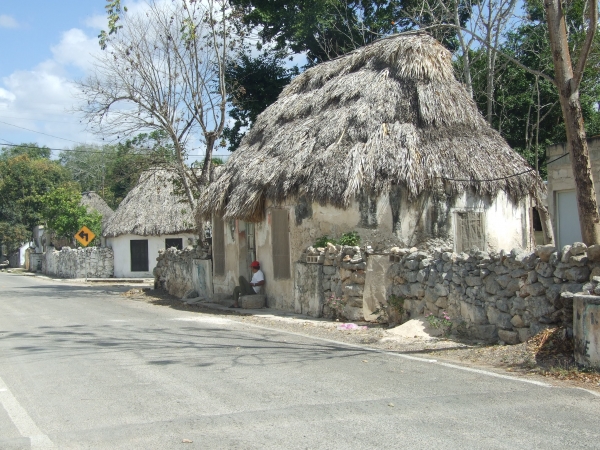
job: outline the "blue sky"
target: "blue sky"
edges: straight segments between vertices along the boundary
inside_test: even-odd
[[[100,138],[87,132],[79,117],[70,111],[79,102],[74,96],[72,80],[83,77],[90,68],[91,54],[98,50],[97,36],[104,23],[104,0],[62,0],[58,2],[42,0],[16,1],[3,0],[0,5],[0,143],[35,142],[57,148],[69,147],[77,142],[101,142]],[[37,131],[46,135],[27,131],[16,126]]]

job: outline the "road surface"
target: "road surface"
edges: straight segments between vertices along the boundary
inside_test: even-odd
[[[115,288],[81,285],[75,286],[59,281],[0,273],[0,450],[23,449],[333,449],[410,448],[444,449],[473,448],[515,449],[600,448],[600,397],[588,391],[555,387],[532,380],[513,378],[402,355],[374,351],[232,321],[222,316],[181,311],[126,299]]]

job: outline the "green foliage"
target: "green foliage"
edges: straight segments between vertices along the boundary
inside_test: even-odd
[[[21,224],[30,230],[42,222],[40,197],[60,185],[70,180],[70,173],[57,162],[41,157],[31,158],[30,151],[34,144],[25,144],[29,150],[20,153],[15,156],[9,156],[15,148],[2,151],[4,157],[0,158],[0,222],[6,222],[12,225]],[[33,148],[33,154],[44,154],[43,148],[39,153]]]
[[[345,233],[337,240],[337,244],[342,245],[352,246],[356,246],[360,244],[360,237],[356,231],[352,231],[352,232]]]
[[[0,248],[6,245],[7,256],[19,249],[22,244],[31,240],[31,231],[21,224],[11,224],[7,222],[0,222]]]
[[[553,84],[540,77],[536,84],[536,76],[521,68],[500,58],[495,74],[495,85],[492,126],[499,131],[511,146],[535,167],[536,152],[541,176],[546,177],[546,164],[545,148],[550,144],[567,141],[566,132],[557,90]],[[510,31],[500,49],[504,53],[512,56],[527,67],[541,72],[554,78],[554,69],[543,5],[541,0],[526,0],[523,6],[526,13],[518,25]],[[585,70],[580,90],[580,97],[587,136],[600,133],[600,112],[597,107],[600,96],[600,76],[597,68],[600,63],[600,35],[596,34],[589,60]],[[586,29],[582,13],[586,0],[577,0],[565,3],[570,48],[575,50],[575,55],[581,45]],[[473,90],[478,107],[483,113],[486,109],[487,101],[486,92],[487,74],[483,48],[470,52],[470,61],[472,62]],[[536,147],[538,96],[538,86],[540,112],[539,147]],[[460,58],[456,60],[458,72],[462,62]]]
[[[449,316],[446,311],[442,311],[442,317],[437,317],[431,313],[427,314],[425,317],[431,327],[437,329],[441,329],[444,336],[449,336],[451,332],[453,326],[453,322],[451,321]]]
[[[93,245],[98,242],[102,229],[101,225],[102,217],[98,212],[94,211],[88,212],[87,208],[81,204],[81,193],[73,183],[61,186],[42,196],[41,201],[43,206],[42,213],[48,228],[56,232],[57,236],[72,239],[76,232],[84,225],[94,232],[97,237],[89,244]]]
[[[96,191],[113,209],[117,207],[130,190],[137,184],[141,173],[151,167],[158,167],[170,164],[174,159],[174,150],[171,142],[164,131],[154,131],[150,133],[143,133],[116,145],[94,146],[78,146],[69,151],[65,151],[60,154],[60,162],[71,172],[73,179],[79,183],[83,191]]]
[[[397,312],[400,316],[404,314],[404,303],[405,299],[398,296],[392,294],[392,295],[389,296],[388,301],[388,305]]]
[[[35,143],[23,143],[18,145],[9,147],[2,148],[0,151],[0,160],[7,160],[19,156],[26,156],[32,159],[50,159],[51,151],[48,147],[44,146],[40,147]]]
[[[337,240],[326,235],[319,237],[315,242],[314,247],[317,248],[322,247],[326,247],[328,243],[351,246],[355,246],[359,245],[360,241],[360,237],[357,232],[353,231],[351,232],[345,233]]]
[[[247,129],[253,124],[259,114],[277,99],[282,90],[298,72],[297,66],[291,69],[286,68],[279,52],[265,52],[257,57],[253,57],[249,51],[246,49],[239,52],[238,56],[230,61],[226,71],[226,81],[228,85],[228,101],[232,105],[229,111],[229,115],[234,121],[233,125],[224,128],[223,137],[229,144],[228,151],[235,151],[239,145]],[[226,145],[224,141],[221,145]]]
[[[353,50],[382,36],[400,31],[413,25],[407,20],[403,19],[402,9],[406,3],[415,1],[362,0],[232,0],[233,5],[241,15],[243,23],[250,28],[257,28],[263,43],[275,44],[276,49],[296,53],[304,53],[310,61],[310,65],[325,61]]]
[[[121,5],[121,0],[106,0],[107,4],[105,7],[108,17],[108,27],[109,31],[108,34],[105,30],[101,30],[98,36],[99,40],[99,44],[102,50],[106,49],[108,43],[108,39],[109,35],[116,33],[123,26],[117,24],[123,12],[127,12],[127,7]]]
[[[336,243],[335,239],[328,237],[330,236],[325,235],[317,239],[314,245],[315,248],[324,247],[326,247],[328,243],[336,244],[334,243]]]
[[[343,318],[343,310],[348,301],[340,297],[337,297],[334,293],[330,297],[325,300],[324,305],[328,307],[332,312],[335,318],[339,319]]]

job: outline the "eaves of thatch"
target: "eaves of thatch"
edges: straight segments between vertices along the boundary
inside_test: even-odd
[[[142,173],[138,183],[127,195],[108,222],[102,234],[106,237],[114,237],[126,234],[132,234],[142,236],[156,236],[195,232],[195,226],[192,210],[184,196],[177,193],[173,181],[178,179],[176,172],[166,169],[152,169]]]
[[[500,135],[487,124],[463,86],[454,77],[450,52],[429,35],[422,32],[385,38],[337,59],[320,64],[297,77],[284,89],[277,101],[261,114],[236,151],[201,198],[198,212],[205,217],[217,212],[227,218],[257,220],[261,216],[265,198],[277,202],[289,197],[303,195],[316,202],[346,208],[358,192],[382,193],[394,184],[405,186],[411,199],[432,188],[442,188],[454,196],[468,188],[481,195],[495,196],[500,190],[516,200],[543,187],[540,179],[523,158],[511,149]]]
[[[103,224],[107,223],[110,218],[115,213],[108,205],[101,196],[96,193],[92,191],[82,192],[81,204],[85,206],[90,211],[95,211],[99,213],[102,217]]]

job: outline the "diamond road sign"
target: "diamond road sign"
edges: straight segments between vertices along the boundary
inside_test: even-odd
[[[75,238],[81,245],[85,247],[94,239],[96,235],[88,228],[84,226],[76,233]]]

